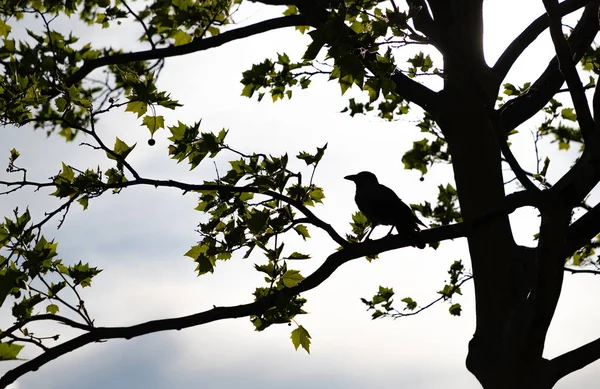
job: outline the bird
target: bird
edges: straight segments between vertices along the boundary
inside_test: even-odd
[[[391,225],[392,227],[388,235],[392,232],[395,227],[399,234],[408,236],[411,240],[413,246],[423,249],[425,247],[425,243],[419,233],[420,229],[418,225],[428,228],[413,212],[410,207],[403,202],[396,194],[393,190],[379,183],[375,174],[367,171],[363,171],[353,175],[344,176],[344,179],[355,182],[356,188],[355,201],[359,209],[372,224],[372,228],[366,238],[366,241],[375,227],[379,225]]]

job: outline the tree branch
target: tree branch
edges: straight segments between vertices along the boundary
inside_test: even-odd
[[[5,387],[28,372],[36,370],[47,363],[59,357],[84,346],[88,344],[102,340],[120,338],[129,339],[151,333],[192,327],[223,319],[243,317],[253,315],[259,315],[269,308],[268,300],[263,299],[248,304],[226,307],[216,307],[210,310],[182,317],[152,321],[128,327],[97,327],[86,333],[76,337],[52,348],[38,356],[7,372],[0,380],[0,387]],[[381,239],[354,244],[348,244],[342,249],[331,254],[319,268],[295,287],[276,292],[275,296],[291,297],[314,288],[318,286],[331,276],[342,264],[358,258],[412,245],[412,239],[405,236],[391,235]],[[421,236],[426,243],[437,242],[464,236],[474,228],[463,223],[455,224],[431,229],[421,232]],[[520,206],[531,205],[532,198],[527,191],[513,193],[506,197],[506,208],[497,213],[509,213]],[[191,185],[179,183],[172,185],[173,181],[156,181],[148,180],[151,185],[180,187],[185,190],[196,190],[201,187],[213,190],[235,190],[217,185]],[[234,188],[240,190],[248,191],[256,188]],[[260,193],[257,189],[254,193]]]
[[[543,108],[547,103],[558,91],[564,82],[564,77],[560,71],[557,58],[555,56],[550,62],[547,68],[525,93],[518,97],[507,102],[499,111],[501,118],[501,125],[504,132],[510,131],[531,117]],[[598,31],[598,6],[595,4],[588,4],[585,9],[580,20],[569,37],[568,42],[573,54],[573,61],[579,61],[592,42]]]
[[[570,219],[571,209],[555,203],[545,205],[541,210],[541,219],[538,245],[536,251],[536,260],[538,269],[535,280],[528,299],[533,309],[534,315],[528,329],[527,341],[533,354],[541,356],[550,324],[554,315],[561,292],[564,274],[564,258],[561,254],[566,243],[566,235]]]
[[[595,340],[559,356],[549,361],[548,371],[553,375],[553,383],[555,383],[567,375],[586,366],[600,358],[600,338]]]
[[[42,321],[47,320],[56,321],[65,325],[82,330],[89,330],[93,328],[88,325],[80,323],[68,318],[59,315],[49,314],[39,314],[30,318],[20,321],[16,323],[12,326],[5,330],[0,333],[0,340],[10,335],[24,326],[32,322],[38,321]]]
[[[506,161],[515,175],[518,180],[524,188],[531,191],[535,193],[541,193],[540,189],[529,179],[527,174],[520,165],[511,150],[505,138],[502,134],[497,133],[497,139],[500,146],[501,151],[504,156]]]
[[[568,272],[572,274],[585,274],[600,275],[600,270],[586,269],[576,269],[569,267],[565,267],[563,271]]]
[[[530,24],[526,29],[522,31],[520,35],[512,41],[499,58],[493,68],[494,77],[497,81],[497,86],[499,87],[512,66],[530,44],[534,42],[541,33],[548,27],[549,23],[547,15],[543,14]],[[579,9],[587,4],[589,0],[566,0],[558,5],[557,14],[560,16],[564,16]]]
[[[567,233],[567,239],[564,250],[561,254],[562,258],[567,258],[572,255],[578,250],[588,243],[600,233],[600,203],[596,205],[589,211],[569,226]]]
[[[243,317],[260,314],[270,307],[266,298],[251,303],[242,305],[226,307],[216,307],[207,311],[181,317],[151,321],[128,327],[97,327],[88,332],[49,349],[45,352],[7,372],[0,379],[0,387],[5,387],[26,373],[37,370],[48,362],[88,344],[102,340],[121,338],[128,339],[152,333],[170,330],[179,330],[219,320]],[[378,253],[412,245],[408,237],[392,235],[381,239],[367,242],[349,245],[345,248],[330,255],[318,269],[301,282],[298,286],[276,292],[273,298],[294,296],[317,287],[328,278],[343,264],[351,260]],[[460,236],[463,231],[460,224],[455,224],[425,231],[421,233],[426,242],[431,242],[456,238]]]
[[[550,22],[550,31],[552,40],[555,48],[560,70],[566,81],[577,114],[577,118],[585,143],[589,145],[595,125],[589,107],[584,88],[576,68],[576,63],[573,59],[573,55],[563,34],[561,16],[559,13],[558,0],[542,0],[547,11]]]
[[[396,83],[396,93],[410,101],[418,105],[426,111],[434,115],[437,110],[436,108],[437,94],[425,86],[415,81],[399,71],[397,71],[391,75],[391,79]],[[371,71],[373,67],[368,65],[367,63],[367,68]]]
[[[113,185],[104,186],[109,189],[114,188],[125,188],[130,186],[147,185],[157,187],[169,187],[181,189],[187,192],[192,191],[208,190],[227,191],[237,193],[253,193],[266,195],[289,204],[295,208],[308,218],[309,223],[326,231],[332,239],[342,247],[347,246],[348,242],[338,234],[332,226],[316,216],[310,209],[300,202],[292,199],[289,197],[275,191],[269,190],[263,190],[256,187],[247,186],[239,187],[214,184],[190,184],[172,180],[158,180],[142,178]]]
[[[409,5],[409,13],[415,13],[412,17],[413,23],[415,28],[422,33],[431,40],[434,46],[439,44],[439,38],[437,30],[435,24],[426,4],[424,0],[407,0],[407,4]]]
[[[179,46],[171,46],[166,48],[106,56],[85,62],[67,81],[67,85],[72,85],[80,81],[94,70],[103,66],[150,60],[178,56],[209,49],[220,46],[226,43],[281,28],[308,24],[302,15],[291,15],[263,21],[252,25],[224,32],[218,35],[209,38],[199,39],[195,39],[191,42],[187,44]]]

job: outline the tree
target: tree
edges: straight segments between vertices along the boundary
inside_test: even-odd
[[[394,236],[362,242],[369,224],[359,212],[352,217],[353,233],[343,236],[310,209],[325,197],[311,177],[324,155],[327,144],[296,156],[307,164],[308,173],[291,169],[288,155],[275,156],[238,149],[226,143],[227,131],[203,132],[199,123],[170,125],[169,156],[193,168],[223,153],[232,154],[229,171],[201,184],[143,177],[128,157],[136,147],[117,138],[112,147],[96,128],[100,116],[124,109],[135,114],[150,131],[149,146],[154,146],[154,132],[166,127],[159,109],[176,109],[180,104],[155,83],[167,58],[198,52],[278,28],[293,27],[310,35],[312,41],[299,63],[283,53],[254,66],[242,75],[243,95],[261,100],[268,92],[274,101],[292,97],[292,88],[307,88],[314,77],[323,73],[339,83],[342,93],[355,86],[368,93],[367,103],[350,99],[347,110],[351,116],[376,111],[382,118],[392,120],[413,110],[423,117],[418,125],[427,136],[403,156],[405,167],[426,174],[433,163],[451,162],[457,187],[440,185],[438,205],[416,204],[415,209],[436,224],[421,235],[434,249],[441,241],[458,238],[467,239],[473,272],[469,275],[460,261],[453,264],[439,300],[451,300],[463,282],[474,279],[477,327],[469,346],[467,366],[484,388],[552,388],[558,380],[600,358],[600,338],[551,360],[543,359],[544,342],[560,296],[564,272],[599,272],[580,266],[599,264],[593,256],[599,232],[600,206],[589,206],[585,200],[600,180],[599,129],[592,114],[599,109],[595,80],[600,61],[592,42],[598,30],[598,1],[543,1],[547,12],[529,25],[508,47],[492,67],[484,61],[482,0],[468,0],[456,6],[441,0],[406,0],[407,4],[296,0],[265,0],[258,3],[288,6],[283,16],[239,28],[233,24],[240,2],[159,1],[133,8],[124,2],[95,1],[79,2],[2,1],[0,31],[5,39],[0,55],[4,70],[0,84],[2,125],[34,126],[70,141],[84,137],[83,146],[105,153],[111,167],[82,168],[63,163],[59,173],[47,181],[29,181],[27,168],[18,165],[19,150],[11,149],[7,171],[19,178],[0,182],[8,193],[28,187],[49,191],[63,203],[35,221],[28,210],[17,209],[1,224],[0,302],[13,301],[14,324],[0,334],[1,359],[15,359],[25,343],[41,348],[40,355],[7,372],[0,380],[1,387],[69,352],[98,341],[190,327],[228,318],[249,317],[259,332],[278,323],[292,323],[307,301],[299,295],[320,285],[345,262],[408,246],[408,237]],[[247,257],[261,251],[268,263],[255,265],[267,283],[255,289],[254,302],[124,327],[96,327],[79,293],[101,271],[92,264],[57,260],[57,243],[41,233],[49,220],[58,219],[61,225],[75,201],[85,209],[102,195],[121,192],[135,186],[166,187],[199,194],[198,210],[206,214],[199,226],[200,241],[185,254],[196,262],[198,275],[214,271],[218,262],[239,254]],[[556,183],[546,178],[551,160],[539,157],[535,174],[522,168],[512,152],[508,141],[516,128],[541,110],[546,116],[536,133],[536,139],[553,138],[561,149],[581,144],[578,160]],[[107,29],[128,18],[139,23],[144,32],[140,40],[150,49],[130,52],[79,44],[76,36],[65,36],[55,29],[60,19],[73,15]],[[521,87],[504,82],[510,68],[532,42],[548,28],[557,54],[536,80]],[[310,259],[309,253],[287,252],[283,247],[289,233],[310,239],[309,227],[325,231],[341,248],[330,255],[318,269],[306,277],[291,267],[294,260]],[[525,206],[535,207],[540,213],[540,228],[535,249],[515,244],[508,215]],[[27,330],[27,326],[40,321],[58,322],[83,332],[59,344]],[[393,303],[393,290],[382,286],[373,298],[362,300],[376,317],[404,315]],[[24,18],[37,21],[41,27],[17,43],[10,30]],[[299,324],[291,333],[294,346],[310,350],[310,334]],[[409,60],[410,67],[404,70],[394,55],[411,45],[424,47]],[[520,186],[507,196],[502,164],[508,164]],[[562,17],[582,10],[576,26],[564,34]],[[443,84],[437,91],[416,80],[425,74],[439,77]],[[431,56],[438,51],[443,58],[443,66],[435,67]],[[402,299],[409,311],[419,310],[413,299]],[[105,72],[102,82],[88,78],[93,71]],[[572,223],[572,212],[579,207],[586,212]],[[581,83],[582,71],[591,73],[588,84]],[[459,315],[461,306],[453,303],[449,313]],[[585,91],[594,89],[591,103]],[[554,99],[567,91],[569,98]]]

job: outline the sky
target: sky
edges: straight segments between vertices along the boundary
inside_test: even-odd
[[[55,388],[238,388],[307,388],[433,388],[444,387],[480,388],[477,382],[464,366],[468,343],[474,331],[474,300],[471,283],[463,286],[463,295],[455,300],[464,306],[460,318],[448,315],[448,304],[439,304],[418,315],[397,320],[371,320],[359,298],[372,296],[380,285],[394,287],[398,300],[408,295],[423,305],[436,298],[453,260],[461,259],[470,267],[465,239],[442,243],[438,250],[406,248],[383,254],[371,264],[362,258],[344,265],[320,287],[306,293],[308,314],[296,318],[312,335],[311,355],[294,349],[289,338],[292,327],[276,325],[258,334],[247,318],[216,322],[200,327],[90,345],[62,357],[19,379],[10,389]],[[158,83],[185,106],[173,112],[164,111],[167,125],[201,120],[204,131],[229,130],[228,144],[243,151],[293,155],[328,144],[328,149],[314,178],[328,197],[313,211],[342,233],[349,232],[350,215],[355,211],[353,184],[342,179],[346,175],[369,169],[406,202],[436,201],[437,185],[452,182],[450,166],[435,167],[422,183],[417,172],[403,170],[402,155],[422,136],[415,127],[415,115],[391,123],[372,116],[350,118],[341,112],[356,90],[341,96],[338,84],[316,78],[308,90],[294,92],[293,100],[274,103],[241,97],[241,73],[255,63],[284,51],[293,59],[300,59],[310,39],[288,28],[183,57],[169,59]],[[93,200],[86,211],[74,206],[61,229],[55,230],[57,220],[49,223],[43,234],[59,241],[59,256],[67,262],[88,261],[104,270],[83,293],[89,312],[100,326],[130,325],[154,319],[185,315],[219,306],[243,304],[252,301],[251,292],[263,281],[252,265],[265,262],[259,255],[246,260],[237,257],[218,264],[214,274],[196,277],[194,262],[182,255],[199,239],[194,230],[202,215],[192,209],[198,204],[196,196],[167,189],[134,188]],[[111,144],[115,136],[138,146],[128,159],[143,176],[174,179],[198,183],[217,177],[211,160],[190,172],[167,157],[167,131],[158,131],[154,148],[147,145],[148,133],[131,113],[117,112],[102,119],[98,127],[102,137]],[[29,128],[1,128],[0,150],[6,157],[13,146],[22,153],[18,164],[28,168],[28,178],[42,181],[59,172],[61,161],[80,168],[107,164],[103,154]],[[550,358],[599,337],[600,312],[590,303],[600,290],[597,277],[567,275],[544,355]],[[541,2],[491,0],[486,2],[485,38],[487,62],[492,63],[521,29],[542,13]],[[547,34],[543,35],[511,72],[508,80],[516,85],[532,79],[545,67],[553,51]],[[313,254],[312,260],[297,264],[305,276],[318,267],[336,246],[325,234],[313,228],[307,244],[295,237],[286,240],[286,248]],[[24,190],[1,199],[0,212],[6,216],[15,206],[28,207],[37,220],[59,204],[43,192]],[[74,28],[83,40],[118,43],[127,49],[135,49],[139,29],[129,26],[85,33],[75,24],[62,23],[62,30]],[[539,221],[532,210],[521,210],[510,216],[516,241],[530,246]],[[513,142],[514,153],[526,168],[533,169],[532,121],[524,124]],[[560,381],[556,388],[596,388],[600,375],[600,363],[596,363]],[[557,152],[546,144],[551,159],[550,178],[558,178],[574,160],[573,152]],[[239,16],[241,25],[276,16],[281,10],[251,5]],[[7,303],[0,310],[0,327],[12,324]],[[37,332],[74,334],[61,327],[37,326]],[[226,170],[227,155],[217,158],[216,168]],[[6,361],[0,367],[0,375],[18,363]],[[31,346],[21,353],[25,359],[36,355]],[[303,161],[292,166],[302,169]],[[0,178],[8,178],[2,168]]]

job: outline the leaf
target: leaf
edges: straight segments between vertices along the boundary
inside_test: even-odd
[[[149,130],[152,136],[158,129],[164,128],[164,117],[162,116],[156,116],[146,115],[143,119],[142,125],[145,125]]]
[[[460,316],[461,314],[462,309],[460,304],[456,303],[458,304],[453,304],[449,309],[450,314],[454,316]]]
[[[78,199],[77,201],[83,208],[83,210],[87,210],[89,201],[89,197],[85,196]]]
[[[315,189],[311,189],[309,193],[310,198],[315,202],[320,203],[322,203],[322,199],[326,197],[325,196],[322,189],[320,188],[313,188]]]
[[[540,173],[541,176],[545,177],[547,173],[550,161],[550,160],[547,156],[544,161],[544,164],[542,169]]]
[[[51,304],[46,307],[46,312],[51,314],[55,314],[59,311],[59,307],[58,306],[54,304]]]
[[[294,229],[298,234],[302,236],[304,240],[311,237],[306,226],[302,225],[297,225],[299,226],[295,226]]]
[[[117,137],[115,143],[113,150],[114,153],[119,156],[123,159],[125,159],[131,151],[135,148],[136,144],[132,145],[134,146],[129,146],[124,142]],[[107,152],[107,157],[110,159],[114,160],[118,159],[116,157],[108,153]]]
[[[567,119],[565,120],[573,121],[573,122],[577,121],[577,117],[575,113],[573,108],[565,108],[561,110],[561,114],[562,118]]]
[[[3,37],[7,38],[12,28],[11,26],[7,24],[1,19],[0,20],[0,35],[5,36]]]
[[[56,106],[59,111],[63,112],[66,110],[67,106],[67,101],[66,99],[62,97],[58,97],[55,101]]]
[[[19,284],[22,279],[26,277],[21,271],[17,270],[17,268],[14,263],[10,266],[8,266],[1,270],[0,271],[0,307],[3,305],[6,298],[9,294],[17,292],[20,288]],[[5,229],[1,229],[0,232],[4,230]]]
[[[90,267],[88,263],[84,263],[80,262],[68,267],[68,275],[72,278],[75,285],[80,285],[83,287],[90,287],[92,278],[98,274],[103,271],[95,267]]]
[[[326,143],[323,147],[319,148],[318,146],[317,151],[317,152],[314,156],[309,153],[302,151],[295,157],[301,160],[304,160],[307,165],[311,165],[312,164],[316,166],[320,161],[323,156],[325,151],[327,148],[328,144]]]
[[[177,30],[177,32],[172,36],[175,40],[174,44],[177,46],[183,45],[191,42],[193,37],[189,34],[188,34],[181,30]]]
[[[72,182],[74,178],[74,172],[72,168],[64,163],[63,161],[62,163],[62,171],[60,175],[60,177],[64,179],[69,182]]]
[[[283,275],[282,279],[283,283],[286,287],[291,288],[296,286],[305,278],[301,275],[299,270],[289,270]]]
[[[306,51],[303,56],[303,59],[308,60],[314,60],[317,56],[322,48],[325,44],[325,35],[322,29],[318,29],[313,31],[309,33],[313,41],[309,45]]]
[[[307,353],[310,354],[310,349],[311,337],[307,330],[301,325],[291,332],[291,339],[296,351],[300,345]]]
[[[288,8],[284,11],[283,15],[286,16],[295,15],[299,13],[298,8],[294,5],[288,5]]]
[[[24,346],[23,345],[0,342],[0,361],[14,360],[18,360],[17,356],[21,350]]]
[[[20,154],[15,148],[14,148],[10,150],[10,155],[9,159],[11,163],[13,163],[19,158]]]
[[[310,255],[304,254],[297,252],[293,252],[290,256],[285,259],[294,260],[299,260],[310,259],[311,257]]]
[[[405,303],[406,303],[406,308],[404,308],[412,311],[413,310],[417,307],[417,302],[412,299],[413,298],[407,297],[400,300]]]
[[[518,89],[514,85],[509,83],[505,83],[504,85],[503,83],[504,91],[503,93],[508,96],[514,96],[519,95],[519,93]]]
[[[130,101],[127,105],[126,110],[124,111],[129,112],[137,113],[138,118],[145,114],[147,111],[147,103],[142,101]]]

